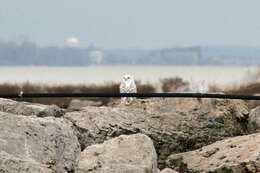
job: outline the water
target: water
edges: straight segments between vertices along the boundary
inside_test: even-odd
[[[121,78],[124,73],[128,73],[134,76],[136,80],[140,80],[144,83],[149,82],[155,85],[162,78],[179,76],[180,77],[191,82],[199,82],[203,81],[205,85],[210,84],[217,84],[222,86],[246,81],[248,74],[255,70],[253,67],[223,66],[101,66],[79,67],[57,67],[35,66],[13,67],[5,66],[0,68],[0,83],[18,83],[29,82],[33,83],[56,84],[103,84],[109,82],[119,82]]]

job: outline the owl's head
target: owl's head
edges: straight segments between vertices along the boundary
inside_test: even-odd
[[[134,78],[130,75],[128,74],[124,74],[126,75],[123,75],[123,81],[127,82],[128,81],[132,81],[133,79]]]
[[[129,75],[130,74],[127,74],[123,75],[123,82],[127,85],[129,85],[134,82],[134,80],[133,76]]]

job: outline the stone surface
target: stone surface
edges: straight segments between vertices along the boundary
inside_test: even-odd
[[[0,111],[5,112],[27,116],[30,116],[35,115],[41,117],[45,117],[49,116],[60,117],[64,115],[65,113],[65,111],[57,106],[55,105],[45,105],[33,103],[23,102],[18,102],[13,100],[0,98]]]
[[[98,101],[100,102],[95,101],[85,100],[73,99],[70,103],[67,109],[69,111],[78,111],[84,109],[84,107],[91,106],[101,106],[102,104],[102,102]]]
[[[167,166],[181,173],[202,173],[200,172],[209,173],[256,173],[260,172],[260,133],[256,133],[258,134],[253,134],[244,136],[240,136],[226,139],[215,143],[197,150],[178,154],[174,154],[168,157],[167,162]]]
[[[23,158],[18,158],[14,156],[8,154],[2,151],[0,153],[0,172],[3,173],[53,173],[53,170],[51,169],[46,165],[38,163],[33,160],[29,159],[28,160]]]
[[[250,109],[256,108],[256,107],[260,106],[260,100],[247,100],[248,106]],[[260,93],[255,93],[257,94],[253,94],[253,96],[260,96]]]
[[[46,173],[44,172],[70,173],[74,171],[75,161],[77,156],[80,152],[80,146],[72,123],[65,119],[50,117],[44,118],[40,118],[33,116],[26,116],[16,115],[8,113],[0,112],[0,172],[20,173],[27,172],[25,173],[34,172],[39,172]]]
[[[251,133],[260,132],[260,106],[257,107],[250,111],[248,123],[248,128]]]
[[[75,173],[102,173],[100,172],[109,173],[153,173],[157,173],[157,158],[153,143],[151,139],[145,135],[141,134],[136,134],[134,135],[122,135],[116,138],[106,141],[102,144],[92,145],[88,147],[81,153],[77,159],[77,164]]]
[[[179,173],[169,168],[167,168],[163,169],[160,173]]]
[[[0,99],[0,119],[0,172],[63,172],[72,173],[74,170],[76,157],[80,153],[80,149],[84,151],[80,156],[84,156],[85,147],[91,147],[95,144],[103,142],[119,136],[123,134],[128,135],[140,133],[149,136],[152,140],[158,155],[158,167],[161,169],[165,168],[165,160],[171,154],[194,150],[232,136],[244,135],[248,133],[247,128],[248,116],[249,112],[246,103],[240,100],[171,98],[169,99],[157,98],[151,99],[138,99],[132,104],[127,106],[120,104],[120,100],[116,100],[108,104],[108,107],[84,106],[79,109],[80,111],[67,112],[64,116],[65,111],[54,105],[45,105],[15,101],[7,99]],[[251,112],[249,120],[250,126],[258,121]],[[206,158],[220,151],[216,149],[203,154]],[[130,168],[135,172],[143,171],[145,168],[139,166]],[[181,165],[183,158],[178,156],[175,160]],[[258,127],[252,126],[250,132],[256,132]],[[92,166],[97,164],[100,168],[100,163],[93,162]]]
[[[138,99],[129,106],[122,105],[119,100],[108,107],[95,107],[91,106],[85,107],[83,111],[68,112],[63,116],[73,122],[78,129],[78,138],[82,148],[89,146],[96,143],[101,143],[109,139],[125,134],[131,134],[140,133],[145,134],[153,140],[159,159],[158,161],[160,170],[165,167],[165,160],[170,154],[188,151],[200,148],[204,146],[229,137],[246,134],[247,133],[246,124],[249,112],[246,103],[240,100],[206,99],[183,99],[171,98],[169,99],[157,98],[151,99]]]

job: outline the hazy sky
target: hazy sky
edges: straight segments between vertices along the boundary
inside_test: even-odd
[[[131,48],[135,47],[146,48],[157,48],[179,46],[204,45],[243,45],[260,47],[260,0],[158,0],[54,0],[0,0],[0,39],[19,41],[24,36],[28,36],[31,40],[36,42],[41,45],[65,45],[66,38],[73,36],[78,38],[82,47],[87,47],[90,42],[94,42],[97,47],[106,48]]]

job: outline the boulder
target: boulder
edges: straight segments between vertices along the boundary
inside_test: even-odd
[[[164,169],[159,173],[177,173],[177,172],[169,168],[166,168]]]
[[[250,111],[248,122],[248,128],[251,133],[260,132],[260,106],[259,106],[255,108]]]
[[[77,164],[76,168],[75,173],[98,173],[102,172],[107,173],[119,173],[123,172],[136,173],[157,173],[157,156],[151,139],[145,135],[141,134],[136,134],[134,135],[122,135],[114,139],[108,140],[101,144],[92,145],[88,147],[81,153],[77,159]]]
[[[125,134],[132,134],[141,133],[147,135],[153,140],[158,156],[158,164],[160,169],[165,168],[165,160],[170,154],[188,151],[197,149],[228,137],[242,135],[247,133],[246,124],[249,112],[247,105],[244,101],[240,100],[208,99],[158,98],[153,98],[149,99],[138,99],[130,105],[126,105],[120,104],[120,100],[109,107],[96,107],[90,106],[86,107],[81,111],[67,112],[64,117],[72,121],[79,131],[78,138],[83,149],[88,146],[98,143],[102,143],[106,140]]]
[[[255,107],[260,106],[260,100],[247,100],[247,102],[249,106],[250,109],[257,108]],[[253,94],[253,96],[260,96],[260,93],[255,93],[257,94]]]
[[[41,117],[61,117],[65,114],[65,110],[64,110],[60,108],[56,105],[48,105],[48,106],[36,114],[36,116]]]
[[[101,101],[97,101],[85,100],[73,99],[70,103],[67,109],[69,111],[76,111],[81,110],[85,107],[90,106],[101,106],[102,104],[102,102]]]
[[[29,159],[28,160],[23,158],[18,158],[15,156],[10,155],[6,153],[3,151],[1,151],[0,154],[0,172],[3,173],[53,173],[53,170],[48,167],[47,165],[38,163],[33,160]]]
[[[44,118],[40,118],[33,116],[24,116],[1,112],[0,113],[0,172],[20,173],[23,172],[29,173],[30,172],[55,172],[60,173],[73,172],[77,155],[79,154],[81,150],[73,125],[70,121],[64,119],[51,117]]]
[[[256,133],[258,134],[254,134],[229,138],[201,148],[197,150],[183,153],[175,154],[169,156],[166,162],[167,166],[181,173],[202,173],[200,172],[209,173],[255,173],[260,172],[260,133]]]
[[[0,98],[0,111],[5,112],[27,116],[35,115],[41,117],[53,116],[54,117],[60,117],[64,115],[65,113],[65,111],[57,106],[55,105],[45,105],[34,103],[22,102],[18,102],[13,100]]]

